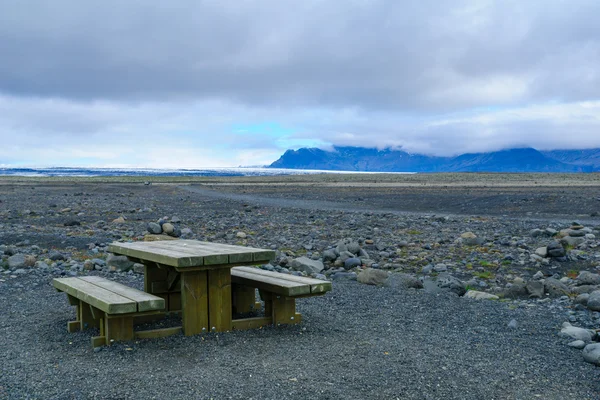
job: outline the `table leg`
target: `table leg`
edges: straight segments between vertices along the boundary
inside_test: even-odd
[[[187,336],[198,334],[209,330],[208,293],[208,275],[206,271],[181,272],[181,295],[183,333]]]
[[[222,269],[208,270],[208,290],[209,322],[211,330],[218,332],[222,332],[231,330],[232,316],[231,291],[231,270],[228,268],[220,268]]]

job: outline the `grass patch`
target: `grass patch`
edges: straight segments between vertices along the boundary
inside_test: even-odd
[[[478,278],[487,280],[492,279],[495,277],[493,273],[489,271],[484,271],[482,272],[475,272],[473,275]]]
[[[423,232],[416,230],[413,229],[406,231],[407,234],[412,235],[421,235],[422,233]]]

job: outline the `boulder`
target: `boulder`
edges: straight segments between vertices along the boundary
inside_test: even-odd
[[[389,276],[388,272],[379,269],[367,268],[358,274],[357,281],[360,283],[380,286],[385,284]]]
[[[591,331],[581,328],[572,326],[570,323],[566,322],[562,324],[562,328],[559,335],[563,337],[567,337],[571,338],[575,340],[581,340],[587,343],[591,342],[594,336]]]
[[[566,251],[560,243],[556,241],[553,241],[547,245],[547,253],[549,257],[563,257],[566,255]]]
[[[530,297],[538,298],[542,298],[544,295],[545,289],[544,285],[541,281],[531,280],[526,284],[527,293],[528,292]]]
[[[587,362],[600,366],[600,343],[594,343],[586,345],[583,349],[583,352],[582,352],[584,360]]]
[[[360,259],[355,257],[351,257],[353,258],[349,258],[344,261],[344,269],[349,270],[355,267],[361,266],[361,264],[362,264]]]
[[[464,296],[464,297],[476,300],[497,300],[500,298],[497,296],[489,293],[473,290],[468,290]]]
[[[600,290],[599,290],[592,292],[587,299],[587,300],[586,304],[589,309],[595,311],[600,311]]]
[[[107,266],[112,269],[114,268],[115,271],[124,272],[128,271],[134,266],[134,262],[130,261],[126,256],[116,255],[111,255],[107,256],[106,262]]]
[[[587,240],[583,237],[577,237],[567,236],[560,239],[560,243],[564,246],[576,247],[581,244],[585,242]]]
[[[466,288],[464,283],[459,279],[447,273],[443,273],[438,276],[436,283],[438,287],[442,289],[446,289],[457,294],[457,295],[462,296],[466,293]]]
[[[322,261],[318,260],[312,260],[308,258],[303,256],[295,259],[291,261],[290,266],[293,270],[300,271],[307,273],[309,275],[313,273],[317,274],[324,270],[324,265]]]
[[[469,246],[473,246],[480,245],[483,241],[483,240],[477,237],[474,233],[470,232],[466,232],[462,234],[461,234],[460,238],[462,242],[463,245]]]
[[[547,278],[544,282],[545,291],[552,297],[559,297],[571,294],[571,291],[567,285],[554,278]]]
[[[503,295],[504,297],[513,299],[524,298],[528,297],[529,293],[524,283],[513,283],[511,286],[504,290]]]
[[[163,232],[169,235],[173,233],[175,229],[175,227],[173,224],[169,223],[164,223],[162,226],[162,228]]]
[[[22,254],[18,253],[9,257],[7,261],[8,261],[8,266],[10,269],[14,269],[21,268],[25,267],[26,262],[26,258],[24,254]]]
[[[600,285],[600,274],[593,273],[588,271],[581,271],[577,277],[576,279],[577,285]]]
[[[152,234],[161,234],[162,232],[162,228],[160,224],[154,222],[150,222],[149,224],[148,222],[147,228],[148,232]]]
[[[421,289],[423,288],[423,283],[417,278],[411,275],[403,273],[392,273],[387,280],[386,285],[393,288],[399,288],[406,289],[410,288]]]

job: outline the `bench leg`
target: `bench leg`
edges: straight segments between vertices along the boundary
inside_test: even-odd
[[[208,315],[208,292],[207,271],[191,271],[189,272],[182,272],[180,280],[181,288],[182,322],[184,334],[187,336],[198,334],[209,330],[208,325],[209,320]]]
[[[223,269],[211,270],[207,270],[208,282],[208,299],[209,325],[212,331],[219,332],[231,331],[232,315],[232,306],[231,302],[232,298],[231,289],[231,271],[228,267]]]
[[[134,339],[133,322],[133,316],[124,317],[106,316],[103,318],[104,322],[104,335],[100,335],[105,337],[105,344],[108,345],[115,341],[130,341]]]
[[[233,313],[247,313],[253,311],[255,308],[256,303],[255,294],[256,289],[252,287],[234,284],[232,286],[232,297]]]
[[[274,294],[269,292],[261,291],[260,295],[265,302],[265,316],[271,316],[274,325],[287,324],[296,324],[301,322],[301,318],[300,314],[297,314],[295,310],[295,299],[293,298]]]
[[[100,324],[100,319],[99,310],[94,310],[93,306],[90,305],[81,301],[79,307],[79,314],[80,328],[82,331],[89,328],[99,328]]]

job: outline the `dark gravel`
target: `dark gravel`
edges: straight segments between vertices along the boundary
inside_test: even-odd
[[[175,399],[201,398],[268,399],[328,398],[475,399],[598,399],[600,369],[582,361],[580,352],[569,348],[557,335],[563,316],[543,307],[527,307],[511,310],[506,303],[469,301],[447,294],[436,295],[414,290],[401,291],[364,285],[351,281],[335,282],[333,291],[322,297],[300,300],[297,307],[304,317],[302,325],[190,337],[181,336],[116,345],[94,352],[90,346],[90,332],[67,334],[66,323],[74,314],[63,293],[57,293],[50,285],[51,276],[30,275],[17,282],[3,285],[0,306],[3,311],[0,345],[3,350],[0,354],[0,393],[2,398],[78,399],[82,398]],[[513,317],[520,324],[516,330],[506,326]],[[129,277],[128,284],[141,286],[141,279]]]
[[[302,325],[189,337],[180,336],[115,345],[95,352],[90,345],[91,332],[67,333],[65,324],[75,316],[63,293],[58,293],[49,285],[54,275],[37,270],[0,283],[0,399],[193,399],[304,399],[600,399],[600,368],[582,361],[581,351],[569,348],[558,333],[567,315],[556,303],[472,301],[446,293],[433,294],[422,291],[362,285],[354,281],[334,281],[333,291],[321,297],[298,300],[298,311],[304,315]],[[48,208],[77,207],[85,212],[77,218],[85,229],[99,219],[110,220],[124,213],[131,225],[140,226],[160,216],[177,214],[187,221],[199,215],[192,228],[209,239],[225,225],[234,230],[248,217],[250,222],[261,222],[253,245],[266,246],[270,221],[282,222],[289,212],[288,239],[321,228],[304,224],[314,216],[326,220],[330,230],[340,229],[340,239],[351,234],[356,226],[335,221],[356,217],[357,224],[366,219],[359,214],[377,209],[420,212],[397,203],[380,203],[373,191],[353,191],[365,204],[348,197],[337,199],[332,195],[317,199],[320,192],[304,191],[301,203],[286,203],[286,196],[265,195],[277,202],[272,204],[256,193],[240,193],[248,198],[184,191],[176,187],[136,187],[110,185],[75,187],[37,187],[24,194],[24,188],[4,187],[0,192],[3,207],[14,211],[5,214],[0,242],[7,244],[25,241],[38,246],[81,249],[89,241],[114,241],[113,230],[68,236],[61,214],[44,214]],[[137,275],[107,274],[120,282],[141,288],[143,279]],[[470,211],[485,215],[486,203],[466,195],[462,203],[481,204]],[[356,214],[336,212],[328,221],[324,216],[329,210],[346,210]],[[152,207],[153,212],[129,212],[131,208]],[[531,225],[509,222],[525,233]],[[528,213],[528,207],[514,211],[513,217]],[[507,327],[512,318],[519,322],[516,330]],[[37,211],[37,215],[22,215],[25,208]],[[452,235],[462,232],[464,226],[455,226]],[[212,227],[212,215],[219,225]],[[445,212],[461,211],[450,207]],[[384,224],[372,217],[372,223]]]

